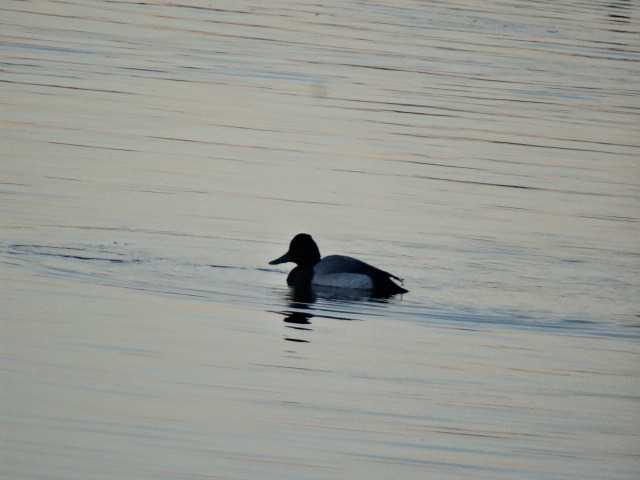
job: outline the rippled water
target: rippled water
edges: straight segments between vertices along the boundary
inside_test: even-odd
[[[14,478],[636,478],[640,465],[640,253],[639,2],[621,0],[606,2],[208,2],[4,2],[1,6],[0,294],[2,298],[2,476]],[[312,233],[323,254],[350,254],[403,277],[410,293],[384,300],[325,289],[300,300],[284,284],[289,265],[268,266],[298,231]]]

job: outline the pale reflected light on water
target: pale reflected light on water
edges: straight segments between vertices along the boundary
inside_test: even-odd
[[[640,10],[636,1],[602,2],[315,2],[248,3],[4,2],[1,11],[0,287],[2,328],[1,476],[9,478],[492,478],[636,478],[640,467],[640,383],[639,114]],[[289,265],[268,266],[297,232],[312,233],[323,253],[352,255],[403,277],[409,294],[383,299],[328,289],[293,293],[284,284]]]

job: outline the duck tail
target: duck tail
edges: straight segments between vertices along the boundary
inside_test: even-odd
[[[378,289],[379,293],[386,296],[398,294],[408,293],[408,290],[402,287],[404,281],[403,279],[387,272],[382,272],[385,274],[383,278],[379,279],[381,280]],[[396,280],[401,283],[400,285],[394,281],[392,279]]]

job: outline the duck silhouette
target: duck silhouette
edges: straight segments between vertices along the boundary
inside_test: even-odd
[[[386,297],[393,295],[407,293],[406,289],[394,281],[403,282],[401,278],[354,258],[341,255],[332,255],[322,258],[317,244],[309,234],[299,233],[291,240],[288,251],[280,257],[268,263],[272,265],[290,262],[295,263],[296,267],[288,274],[287,285],[294,287],[308,287],[314,285],[330,287],[368,290],[372,292],[373,296]]]

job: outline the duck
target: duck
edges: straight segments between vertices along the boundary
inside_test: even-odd
[[[287,284],[292,287],[309,287],[313,285],[329,287],[369,290],[377,297],[388,297],[409,292],[393,280],[403,283],[401,278],[352,257],[340,255],[330,255],[322,258],[317,244],[309,234],[299,233],[291,240],[288,251],[284,255],[269,262],[270,266],[290,262],[296,264],[287,277]]]

